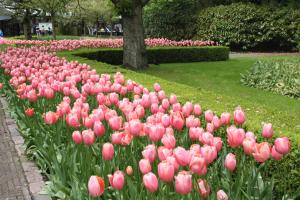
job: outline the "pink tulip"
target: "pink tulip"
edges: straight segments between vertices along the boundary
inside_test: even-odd
[[[176,146],[176,140],[174,136],[174,135],[166,133],[167,134],[164,134],[161,140],[162,144],[167,148],[172,149]]]
[[[166,161],[172,165],[173,165],[175,172],[178,171],[180,166],[179,166],[178,162],[177,162],[175,157],[174,156],[174,155],[167,157]]]
[[[161,89],[160,85],[157,83],[155,83],[154,86],[154,90],[157,92],[159,92]]]
[[[84,124],[85,128],[89,128],[88,129],[92,127],[94,122],[93,121],[90,117],[85,117],[83,120],[83,126]]]
[[[144,150],[143,149],[142,154],[144,158],[149,160],[151,164],[152,163],[152,161],[153,163],[156,158],[156,149],[155,145],[150,145],[146,146]]]
[[[243,142],[243,147],[245,154],[249,155],[253,155],[251,154],[254,153],[254,150],[256,142],[255,140],[247,138],[245,138]]]
[[[156,175],[151,172],[148,173],[143,176],[143,183],[147,190],[151,192],[153,192],[157,191],[158,187],[158,181]]]
[[[238,146],[242,145],[243,141],[245,137],[245,133],[243,129],[240,128],[238,129],[234,127],[230,127],[228,128],[227,129],[227,141],[229,145],[233,148],[240,147]]]
[[[169,102],[173,105],[173,104],[177,103],[177,99],[176,95],[171,95],[170,98]]]
[[[210,192],[210,188],[206,181],[207,180],[199,179],[197,180],[198,186],[198,191],[202,198],[206,199],[208,196]]]
[[[165,147],[164,146],[160,146],[159,148],[158,146],[158,156],[160,161],[166,160],[167,157],[172,156],[173,152],[173,150]]]
[[[254,149],[254,153],[252,153],[252,154],[256,161],[263,163],[264,162],[268,159],[270,158],[271,152],[271,148],[270,144],[266,142],[261,142],[263,143],[256,144]]]
[[[182,130],[182,129],[184,125],[184,118],[181,112],[173,112],[175,113],[171,113],[171,125],[176,129],[179,131]]]
[[[247,133],[246,131],[245,137],[253,140],[254,141],[256,141],[256,137],[254,133],[249,131]]]
[[[176,177],[175,175],[175,186],[176,192],[180,194],[185,195],[191,192],[192,190],[192,175],[185,171],[180,171]]]
[[[203,128],[195,127],[191,127],[189,130],[189,137],[192,141],[196,141],[197,140],[201,137],[202,137],[202,135],[204,132]]]
[[[148,159],[141,159],[139,162],[139,168],[142,174],[146,174],[150,172],[152,170],[151,165]]]
[[[213,124],[211,123],[207,123],[206,126],[206,131],[210,133],[213,133],[215,128]]]
[[[221,125],[221,120],[216,116],[214,116],[212,120],[212,122],[214,129],[218,129],[222,124]]]
[[[170,124],[170,116],[166,114],[165,114],[161,117],[161,121],[164,127],[167,128]]]
[[[90,130],[86,130],[82,131],[82,136],[84,144],[88,145],[92,145],[95,141],[95,135],[93,131],[89,129]]]
[[[103,178],[102,178],[98,176],[91,176],[89,179],[88,184],[88,188],[89,194],[93,197],[97,197],[101,196],[104,192],[105,186]]]
[[[175,171],[174,166],[167,161],[163,161],[158,164],[158,175],[161,180],[165,182],[171,182],[173,180]]]
[[[219,190],[217,193],[217,200],[228,200],[228,196],[227,195],[223,190]]]
[[[197,116],[201,115],[202,111],[201,106],[199,104],[195,104],[194,107],[193,112],[195,116]]]
[[[103,122],[97,121],[94,122],[93,130],[96,136],[100,136],[99,137],[104,135],[105,133],[105,128],[103,124],[101,123]]]
[[[225,159],[224,164],[227,169],[232,172],[233,171],[235,170],[236,166],[236,158],[234,154],[230,153],[228,154],[227,154]]]
[[[56,123],[59,117],[55,112],[50,111],[48,112],[47,113],[43,115],[44,121],[45,123],[51,125]]]
[[[102,156],[103,160],[112,160],[114,156],[114,146],[110,143],[105,143],[104,145],[103,143],[102,150]]]
[[[129,121],[129,130],[130,134],[135,135],[133,136],[138,136],[142,130],[143,126],[142,128],[142,122],[141,124],[140,120],[136,119]]]
[[[119,171],[115,171],[113,175],[108,175],[109,182],[112,187],[113,188],[118,190],[122,190],[123,186],[124,186],[125,180],[124,174],[123,172],[118,170]]]
[[[211,122],[213,118],[214,115],[212,111],[211,110],[207,110],[206,112],[205,110],[205,119],[207,122]]]
[[[3,88],[3,84],[1,82],[0,84],[0,90],[4,89]],[[1,41],[1,40],[0,39],[0,41]]]
[[[76,144],[80,144],[81,143],[83,139],[81,133],[79,131],[75,131],[72,133],[72,138],[73,140]]]
[[[291,146],[288,138],[287,137],[283,137],[281,138],[277,138],[274,143],[275,144],[275,148],[277,152],[284,155],[290,152]]]
[[[245,114],[242,110],[241,108],[237,108],[234,112],[234,122],[239,125],[242,125],[246,120]]]
[[[221,119],[221,124],[225,125],[229,125],[230,123],[230,113],[226,112],[225,112],[221,114],[221,118],[220,121]]]
[[[271,138],[273,135],[273,131],[272,124],[270,123],[266,123],[268,124],[264,124],[262,132],[262,136],[265,138]]]
[[[198,156],[197,154],[193,156],[189,165],[190,170],[196,174],[200,176],[205,175],[207,172],[207,167],[205,159],[199,155]]]
[[[122,125],[122,117],[114,116],[110,118],[109,121],[109,125],[113,131],[114,129],[115,131],[120,130],[120,129]]]
[[[76,127],[80,127],[80,122],[78,117],[76,113],[71,113],[67,115],[66,120],[67,124],[71,127],[76,128]]]
[[[190,152],[187,150],[186,150],[182,147],[178,147],[174,149],[173,153],[179,165],[183,166],[187,166],[190,162],[191,158]]]
[[[275,146],[273,146],[271,152],[271,154],[274,160],[281,160],[283,156],[283,155],[277,152]]]
[[[201,156],[203,156],[204,157],[207,164],[207,165],[213,162],[217,157],[217,152],[216,147],[207,145],[203,145],[205,146],[201,147]]]
[[[215,146],[218,152],[222,149],[222,147],[223,143],[222,138],[218,137],[214,137],[213,139],[213,143],[212,146]]]

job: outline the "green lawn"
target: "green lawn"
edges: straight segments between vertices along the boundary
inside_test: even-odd
[[[77,60],[82,63],[86,63],[90,65],[100,73],[114,73],[120,70],[126,77],[136,81],[150,88],[157,81],[168,94],[175,93],[182,102],[187,100],[201,104],[203,108],[212,110],[219,114],[225,111],[233,111],[235,107],[240,106],[246,111],[248,120],[246,124],[250,130],[256,131],[260,131],[261,126],[261,122],[272,122],[275,130],[278,135],[286,135],[293,136],[300,144],[300,137],[296,136],[300,133],[300,128],[296,128],[300,123],[300,101],[261,90],[240,85],[240,74],[250,68],[257,59],[253,58],[235,58],[228,61],[210,62],[186,63],[151,65],[148,70],[140,71],[134,71],[79,57],[73,54],[77,52],[87,51],[85,50],[78,50],[71,52],[58,52],[57,55],[66,57],[69,60]],[[279,59],[275,57],[263,57],[262,59]],[[293,59],[293,57],[287,57],[285,58]]]

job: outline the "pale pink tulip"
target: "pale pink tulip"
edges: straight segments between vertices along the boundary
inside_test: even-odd
[[[152,169],[151,165],[148,159],[141,159],[139,162],[139,168],[142,174],[146,174],[150,172]]]
[[[175,175],[175,186],[176,192],[180,194],[185,195],[191,192],[192,190],[192,175],[185,171],[180,171],[176,177]]]
[[[158,188],[158,181],[156,175],[151,172],[148,173],[143,176],[143,183],[147,190],[151,192],[155,192]]]
[[[265,124],[263,125],[262,136],[265,138],[271,138],[273,135],[273,131],[272,124],[270,123]]]
[[[93,197],[97,197],[101,196],[104,192],[105,186],[103,178],[102,178],[98,176],[91,176],[89,179],[88,184],[88,188],[89,194]]]
[[[235,170],[236,166],[236,156],[234,154],[230,153],[228,154],[227,154],[224,162],[224,166],[230,171],[231,171],[231,172]]]
[[[158,164],[158,175],[161,180],[165,182],[171,182],[173,180],[174,176],[175,170],[173,165],[167,161],[163,161]]]
[[[237,108],[234,112],[234,122],[239,125],[241,125],[246,121],[246,117],[245,114],[241,108]]]
[[[219,190],[217,193],[217,200],[228,200],[228,196],[227,195],[223,190]]]
[[[113,188],[118,190],[122,190],[123,187],[125,183],[125,179],[124,174],[123,172],[118,170],[119,171],[115,171],[113,175],[108,175],[109,182],[112,187]]]
[[[80,144],[81,143],[83,139],[81,133],[79,131],[75,131],[72,133],[72,138],[73,140],[76,144]]]
[[[102,150],[102,156],[103,160],[112,160],[114,156],[114,146],[110,143],[105,143],[104,145],[103,143]]]

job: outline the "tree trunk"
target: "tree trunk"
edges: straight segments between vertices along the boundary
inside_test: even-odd
[[[32,39],[31,30],[31,18],[30,14],[31,14],[29,10],[27,9],[26,8],[25,15],[23,21],[23,27],[25,40],[30,40]]]
[[[148,63],[144,39],[144,30],[142,16],[143,8],[141,4],[136,4],[138,5],[133,6],[132,13],[129,14],[131,15],[124,15],[122,16],[123,20],[123,42],[124,40],[123,49],[123,66],[128,67],[136,69],[142,69],[148,67]]]
[[[52,35],[54,40],[56,40],[56,30],[55,23],[56,25],[55,21],[56,23],[55,19],[56,21],[55,16],[56,18],[55,13],[51,13],[51,17],[52,29]]]

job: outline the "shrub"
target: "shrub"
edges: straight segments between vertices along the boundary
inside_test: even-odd
[[[197,24],[198,24],[196,38],[200,38],[206,40],[211,40],[220,42],[221,44],[230,46],[234,50],[238,50],[273,51],[277,50],[284,51],[296,50],[296,47],[299,40],[296,33],[300,23],[300,11],[287,8],[282,8],[278,9],[250,4],[237,3],[226,6],[220,6],[208,8],[200,12]]]
[[[151,48],[147,49],[148,58],[148,62],[153,64],[166,63],[191,62],[206,61],[210,61],[227,60],[229,56],[229,48],[220,46],[215,47],[171,47]],[[123,60],[123,49],[101,49],[96,52],[87,52],[76,54],[82,57],[85,57],[107,63],[115,65],[121,65]]]
[[[257,61],[254,65],[250,70],[243,74],[241,79],[241,83],[248,86],[258,88],[275,92],[284,95],[299,99],[300,97],[300,63],[296,61]]]
[[[150,2],[150,4],[145,7],[144,16],[144,24],[146,35],[149,37],[162,37],[177,40],[187,39],[191,39],[194,35],[196,30],[195,22],[197,17],[198,5],[198,0],[175,0],[171,1],[167,0],[156,0]]]

